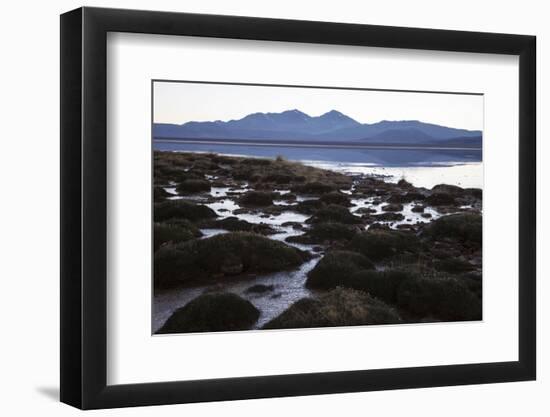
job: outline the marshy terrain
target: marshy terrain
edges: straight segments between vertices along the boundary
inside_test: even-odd
[[[440,184],[429,189],[416,187],[404,180],[395,183],[379,176],[346,174],[276,158],[252,158],[203,153],[166,152],[156,151],[154,155],[154,267],[153,332],[158,334],[256,329],[269,329],[478,320],[482,319],[482,189]]]

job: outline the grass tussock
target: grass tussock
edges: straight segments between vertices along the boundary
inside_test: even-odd
[[[325,206],[316,211],[314,215],[306,222],[311,223],[325,223],[330,222],[348,224],[356,224],[361,223],[361,219],[358,217],[350,213],[350,211],[345,207],[338,205],[330,204],[332,205]]]
[[[407,252],[417,252],[420,247],[420,243],[415,234],[407,232],[388,230],[371,230],[358,234],[355,236],[350,244],[350,249],[361,253],[374,261],[380,261],[380,260]]]
[[[209,227],[218,228],[230,231],[236,231],[257,233],[263,235],[269,235],[278,232],[267,224],[257,224],[248,222],[237,218],[233,216],[210,222],[206,225]]]
[[[364,270],[374,269],[374,265],[369,259],[362,255],[354,252],[346,251],[331,251],[326,254],[308,274],[306,285],[307,288],[318,289],[332,289],[338,287],[350,287],[350,280],[354,273]]]
[[[294,208],[294,210],[298,212],[303,214],[312,215],[325,206],[323,202],[318,199],[314,199],[310,200],[306,200],[298,202],[298,203]]]
[[[181,195],[191,194],[205,192],[209,192],[211,189],[211,185],[209,181],[202,179],[186,179],[178,184],[176,187],[176,191]]]
[[[466,213],[456,214],[441,217],[428,224],[424,229],[424,234],[428,237],[434,240],[450,239],[454,239],[463,244],[477,248],[481,248],[482,240],[482,217],[480,214]]]
[[[305,298],[295,303],[280,315],[266,324],[264,329],[304,328],[321,327],[387,324],[401,323],[401,318],[395,309],[363,292],[344,288],[337,288],[316,298]]]
[[[397,296],[398,290],[402,283],[408,280],[416,279],[417,276],[412,271],[402,270],[391,270],[383,271],[365,270],[354,273],[349,279],[349,287],[364,291],[368,293],[372,296],[394,305],[397,301]]]
[[[245,206],[253,206],[259,207],[264,206],[268,206],[273,205],[274,193],[270,192],[258,191],[250,191],[242,195],[242,196],[239,200],[239,204]]]
[[[159,334],[174,333],[228,331],[241,330],[249,329],[258,319],[260,312],[252,303],[232,293],[210,293],[199,296],[180,309],[176,310],[157,333]]]
[[[154,252],[163,245],[166,244],[175,244],[183,242],[202,236],[201,231],[189,222],[183,221],[176,223],[154,223],[153,240]]]
[[[312,195],[320,195],[325,193],[329,193],[336,190],[337,187],[333,184],[313,181],[304,184],[300,184],[294,185],[290,190],[296,193]]]
[[[295,268],[311,257],[308,253],[292,247],[278,241],[272,240],[256,234],[241,232],[234,232],[214,236],[206,239],[193,240],[176,245],[169,245],[161,247],[154,255],[154,274],[155,284],[160,287],[189,284],[214,279],[227,279],[232,276],[243,276],[243,274],[253,274],[275,272]]]
[[[190,221],[195,221],[207,219],[211,219],[217,217],[216,213],[213,210],[206,206],[189,202],[182,200],[168,200],[154,205],[154,215],[155,221],[159,222],[174,219],[186,219]]]
[[[326,204],[333,204],[342,206],[347,207],[351,207],[352,205],[350,200],[348,196],[340,192],[333,191],[326,194],[323,194],[320,198],[320,200]]]
[[[472,271],[476,268],[473,265],[467,261],[462,259],[452,257],[454,258],[448,258],[436,260],[433,263],[433,265],[436,270],[455,274]]]
[[[455,278],[419,278],[417,279],[404,281],[400,286],[397,293],[397,305],[402,308],[420,317],[435,317],[438,319],[448,321],[481,320],[482,316],[482,308],[481,299],[474,292],[470,291],[465,283]]]

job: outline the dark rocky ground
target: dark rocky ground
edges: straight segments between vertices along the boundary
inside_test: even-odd
[[[481,320],[482,290],[481,270],[482,250],[482,191],[442,184],[429,189],[415,187],[404,180],[394,184],[375,177],[346,175],[283,160],[230,157],[213,154],[154,152],[154,291],[246,279],[250,280],[250,292],[262,293],[274,290],[254,285],[254,279],[262,274],[295,269],[313,257],[321,257],[304,284],[314,295],[298,301],[266,324],[266,329],[444,321]],[[165,333],[252,329],[259,315],[255,306],[236,295],[215,292],[200,296],[176,311],[158,332]],[[288,211],[300,214],[305,220],[278,225],[244,220],[246,216],[274,218]],[[295,231],[281,241],[271,238],[282,229]],[[204,237],[203,230],[220,229],[227,233]]]

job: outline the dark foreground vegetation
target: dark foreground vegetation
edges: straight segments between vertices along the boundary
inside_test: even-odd
[[[200,296],[193,300],[183,307],[175,311],[158,333],[198,332],[219,331],[244,330],[253,325],[259,317],[259,311],[248,301],[234,294],[228,293],[220,294],[205,294]]]
[[[298,266],[311,257],[309,253],[253,233],[238,232],[217,235],[206,239],[194,239],[187,242],[162,246],[154,254],[154,270],[155,284],[160,287],[200,283],[205,281],[224,280],[230,279],[235,276],[249,275],[287,270]]]
[[[482,241],[481,191],[442,184],[429,189],[415,187],[404,180],[394,184],[375,177],[346,175],[306,166],[279,158],[275,160],[231,157],[209,154],[156,152],[154,158],[154,288],[159,292],[194,286],[210,286],[214,288],[176,310],[157,333],[169,333],[255,329],[262,313],[254,305],[255,297],[275,297],[276,286],[255,283],[256,278],[265,274],[295,270],[311,259],[317,258],[316,264],[307,274],[304,285],[310,295],[301,299],[262,326],[267,329],[476,320],[482,319],[482,282],[481,275]],[[281,225],[254,223],[239,217],[250,215],[275,218],[284,211],[299,213],[308,220]],[[240,296],[224,290],[222,284],[241,280],[250,282],[249,288]],[[208,206],[228,199],[239,205],[234,209],[215,210]],[[281,240],[273,237],[283,229],[298,231]],[[411,221],[404,210],[406,205],[421,221]],[[210,228],[225,232],[208,237],[203,234]],[[365,207],[357,207],[357,201],[369,200]],[[223,189],[223,195],[217,196],[215,189]]]

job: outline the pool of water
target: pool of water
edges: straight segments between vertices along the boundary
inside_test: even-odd
[[[407,203],[403,204],[403,210],[396,212],[403,215],[405,219],[396,221],[381,221],[379,220],[376,222],[387,225],[394,229],[397,229],[399,225],[408,224],[427,223],[436,219],[442,216],[442,214],[432,207],[425,207],[423,213],[428,213],[431,217],[427,218],[422,216],[422,213],[412,211],[413,207],[417,206],[417,203]],[[372,197],[367,198],[351,199],[351,202],[354,206],[349,209],[351,213],[357,216],[361,216],[362,214],[357,212],[362,208],[368,208],[375,211],[371,214],[376,215],[386,213],[382,208],[387,205],[387,203],[377,204],[373,204],[376,198]]]
[[[320,258],[315,258],[303,264],[296,270],[279,272],[256,277],[254,280],[240,280],[212,285],[187,288],[157,293],[154,298],[152,331],[156,332],[165,322],[175,310],[183,306],[193,299],[205,292],[213,289],[221,291],[234,293],[248,300],[260,310],[261,314],[254,327],[256,329],[260,328],[266,323],[280,314],[292,304],[302,298],[310,296],[311,292],[304,285],[307,278],[307,274],[318,262]],[[247,289],[258,284],[273,286],[273,290],[261,293],[248,292]]]
[[[305,223],[310,216],[292,211],[295,203],[319,197],[297,195],[296,201],[286,201],[281,197],[274,201],[275,205],[285,207],[281,213],[265,214],[260,210],[234,214],[241,207],[238,203],[239,194],[252,190],[247,183],[239,187],[212,187],[209,193],[187,197],[178,196],[174,183],[164,189],[171,194],[170,199],[186,199],[201,202],[215,211],[219,219],[233,216],[254,224],[267,224],[277,231],[268,237],[310,252],[316,257],[294,270],[263,275],[248,279],[238,280],[232,279],[223,283],[159,292],[154,294],[152,332],[159,329],[174,311],[206,291],[216,290],[234,293],[250,301],[260,310],[261,316],[253,328],[259,328],[285,310],[293,303],[312,294],[305,286],[308,272],[316,265],[321,257],[313,252],[313,246],[286,242],[287,237],[302,235],[305,231],[282,225],[288,222]],[[259,157],[272,157],[281,155],[290,160],[298,160],[304,164],[324,169],[329,169],[349,175],[373,175],[394,183],[403,178],[417,187],[429,188],[442,183],[465,187],[483,188],[483,167],[480,153],[440,151],[398,151],[390,150],[310,149],[306,150],[294,149],[262,148],[214,145],[172,144],[170,150],[204,152],[215,152],[230,155],[241,155]],[[434,208],[426,207],[423,212],[431,214],[429,219],[411,210],[416,203],[406,203],[401,212],[405,219],[398,221],[379,222],[396,229],[399,225],[429,222],[443,215]],[[362,215],[357,211],[363,208],[371,208],[374,214],[381,214],[386,203],[375,204],[375,197],[367,198],[352,198],[350,212],[355,215]],[[273,286],[272,290],[261,293],[255,293],[247,291],[251,286],[259,284]],[[209,228],[201,230],[205,239],[228,231],[222,229]],[[276,189],[282,197],[290,190]],[[352,190],[341,190],[344,194],[352,195]]]

